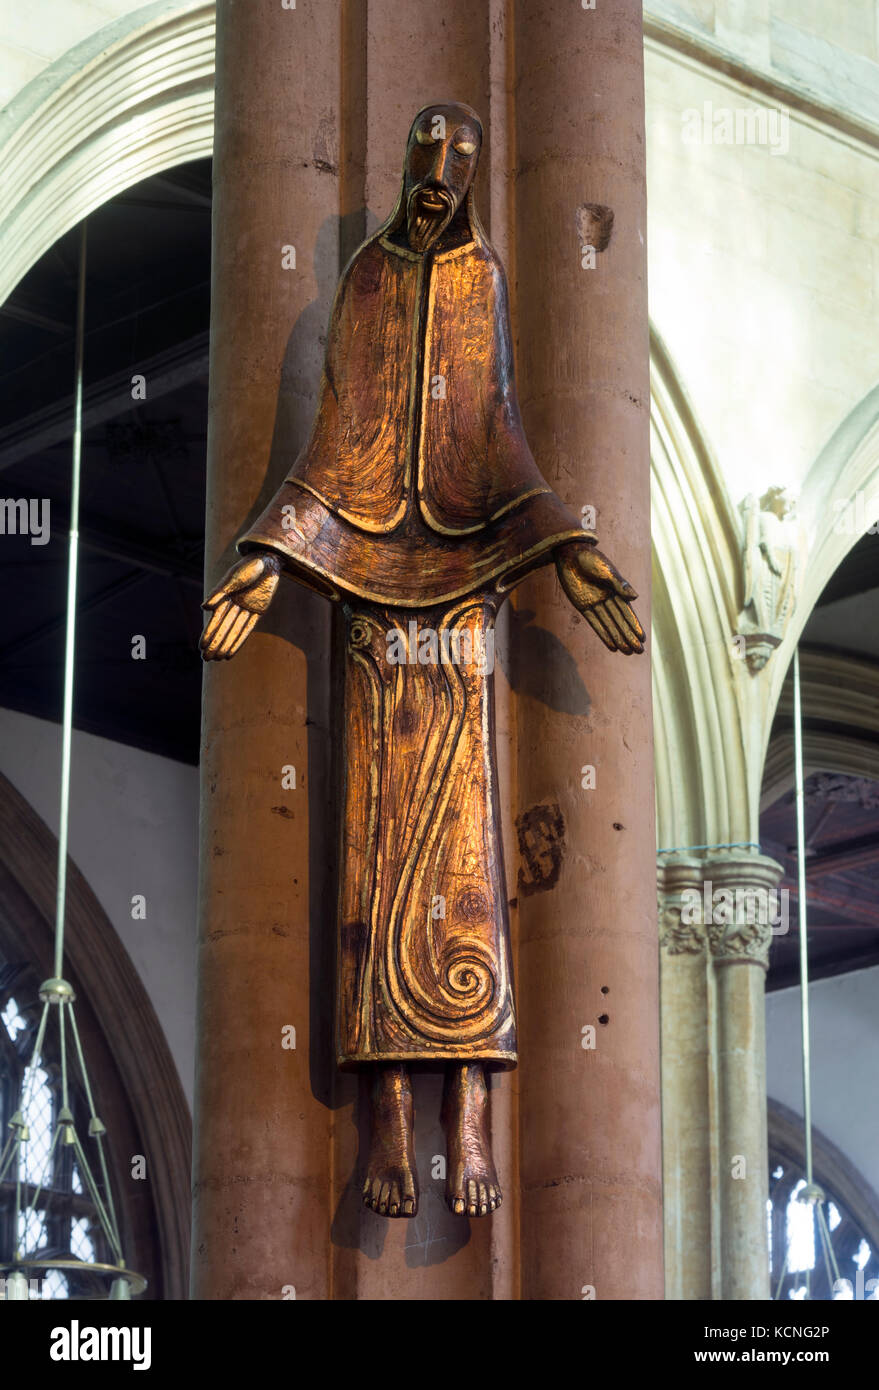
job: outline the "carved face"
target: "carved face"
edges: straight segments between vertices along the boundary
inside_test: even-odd
[[[482,126],[476,114],[467,106],[456,104],[436,104],[423,109],[416,117],[410,132],[404,171],[404,192],[407,232],[411,249],[421,252],[428,250],[447,228],[463,202],[475,173],[482,142]]]

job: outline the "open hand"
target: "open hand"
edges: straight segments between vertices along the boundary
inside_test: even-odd
[[[201,604],[211,615],[200,640],[200,648],[204,660],[229,659],[237,652],[251,632],[258,619],[268,608],[278,584],[281,565],[280,558],[270,553],[247,556],[232,567],[216,590]]]
[[[626,654],[643,653],[645,634],[629,602],[637,597],[636,592],[602,553],[593,546],[575,545],[562,548],[556,554],[557,573],[567,596],[608,648]]]

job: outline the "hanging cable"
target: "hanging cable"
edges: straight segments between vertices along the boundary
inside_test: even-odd
[[[813,1183],[812,1125],[810,1058],[809,982],[808,967],[806,870],[805,856],[805,801],[802,732],[802,718],[799,650],[795,648],[793,664],[796,822],[797,838],[799,956],[801,993],[801,1018],[805,1159],[805,1174],[807,1186],[811,1187]]]
[[[805,791],[799,651],[796,647],[793,662],[793,690],[795,801],[797,845],[798,910],[803,1100],[805,1169],[805,1183],[797,1198],[810,1208],[813,1234],[817,1225],[818,1245],[826,1266],[831,1293],[840,1276],[824,1208],[826,1194],[814,1180],[813,1165],[810,1029],[807,918],[805,807]],[[789,1247],[786,1251],[774,1298],[779,1299],[788,1267]],[[806,1299],[812,1297],[812,1269],[805,1269]]]
[[[55,936],[54,972],[56,979],[62,976],[67,878],[71,757],[79,540],[79,517],[82,435],[82,413],[87,241],[87,220],[83,220],[81,227],[75,339],[74,412],[67,592],[67,601],[62,728],[62,746]]]
[[[10,1123],[13,1138],[0,1159],[0,1180],[12,1160],[16,1165],[16,1182],[12,1263],[0,1263],[0,1275],[9,1270],[8,1296],[19,1301],[30,1297],[24,1269],[87,1270],[112,1278],[109,1299],[126,1301],[146,1288],[146,1279],[125,1266],[103,1141],[106,1130],[96,1111],[74,1012],[75,992],[63,976],[66,909],[78,569],[87,248],[87,222],[81,225],[74,358],[74,409],[62,729],[62,743],[54,954],[54,976],[39,987],[43,1010],[23,1090],[22,1104]],[[114,1264],[64,1257],[26,1258],[26,1250],[42,1194],[53,1190],[55,1157],[58,1145],[72,1148],[79,1173],[112,1254]],[[62,1098],[45,1167],[39,1181],[23,1184],[32,1188],[30,1200],[23,1210],[22,1177],[29,1136],[28,1120],[36,1073],[43,1047],[51,1007],[57,1011]],[[89,1135],[96,1142],[103,1195],[76,1129],[69,1084],[67,1033],[68,1022],[89,1108]]]

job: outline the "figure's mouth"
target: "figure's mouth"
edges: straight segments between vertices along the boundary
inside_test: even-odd
[[[419,195],[419,202],[422,209],[426,211],[441,214],[445,212],[448,205],[446,197],[436,191],[430,190],[422,190]]]
[[[409,196],[407,212],[408,233],[410,244],[415,250],[425,251],[435,244],[454,215],[456,205],[455,200],[447,189],[434,185],[414,188]]]

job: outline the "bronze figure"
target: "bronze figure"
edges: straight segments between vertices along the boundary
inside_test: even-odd
[[[517,405],[505,275],[475,212],[472,186],[483,136],[476,112],[460,104],[438,103],[419,111],[411,127],[400,194],[389,220],[358,249],[342,276],[333,309],[318,408],[309,439],[272,503],[237,546],[242,557],[203,606],[211,612],[201,642],[204,659],[231,658],[269,605],[282,572],[342,604],[347,623],[344,810],[342,820],[336,1018],[338,1066],[372,1068],[372,1145],[363,1192],[365,1203],[382,1216],[413,1216],[419,1199],[414,1160],[411,1062],[442,1064],[446,1073],[442,1118],[448,1140],[447,1201],[452,1211],[472,1217],[491,1213],[502,1201],[490,1147],[485,1068],[516,1066],[516,1032],[495,768],[492,671],[495,614],[516,583],[552,559],[568,596],[610,650],[642,652],[644,634],[628,602],[636,596],[540,474],[527,443]]]

